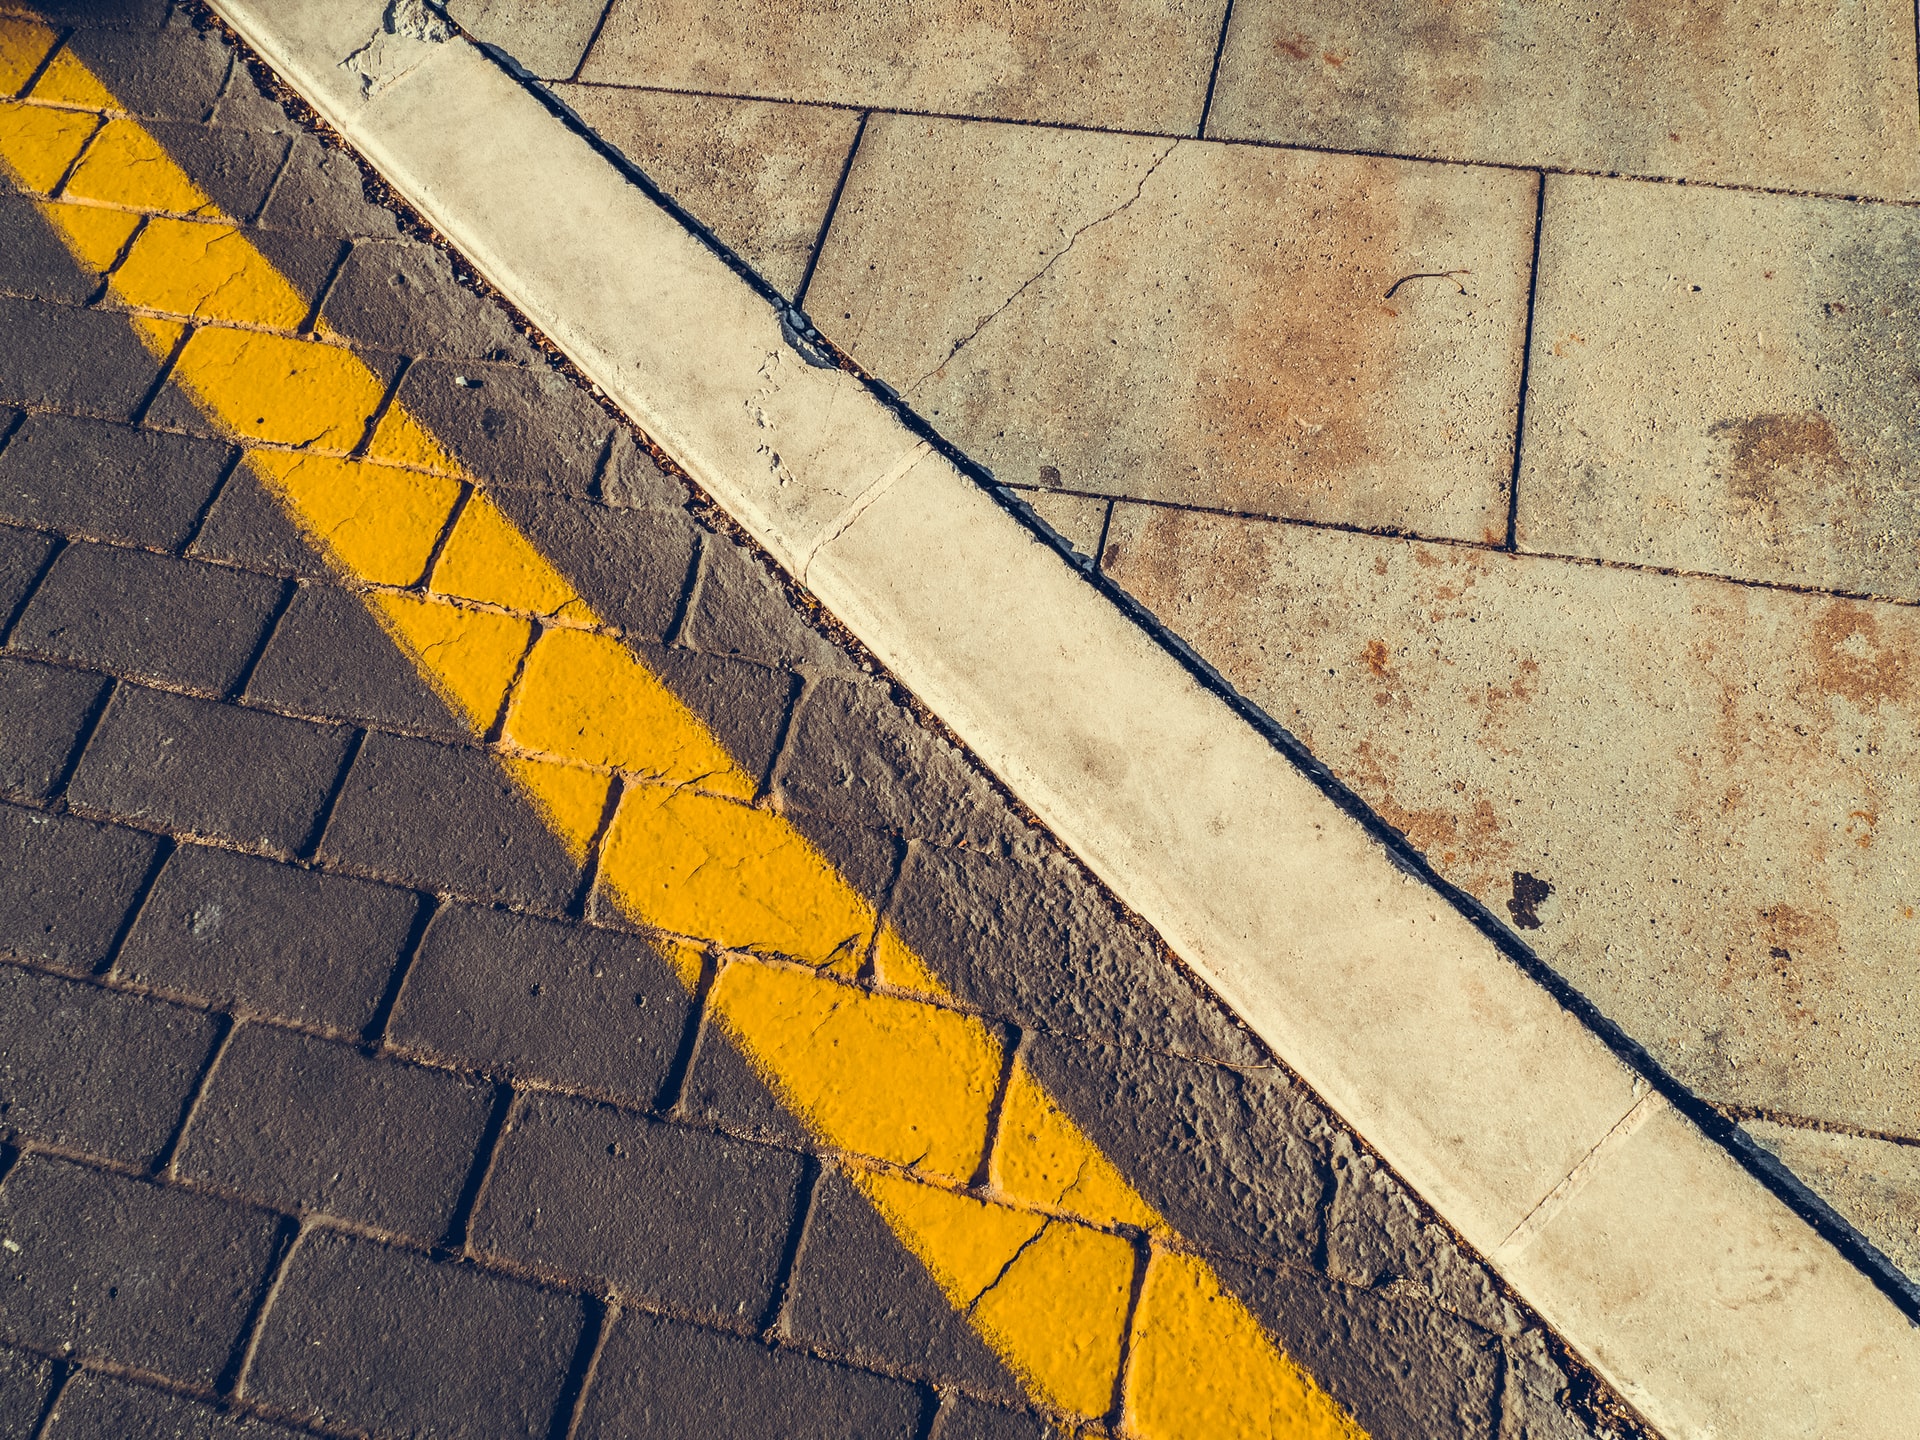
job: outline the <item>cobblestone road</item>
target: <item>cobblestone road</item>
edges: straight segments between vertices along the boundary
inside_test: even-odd
[[[660,1437],[705,1433],[1000,1440],[1056,1434],[1563,1438],[1636,1432],[1613,1402],[1164,951],[767,567],[406,217],[369,201],[357,163],[290,120],[203,21],[138,2],[1,24],[0,148],[0,639],[0,1437],[358,1435]]]

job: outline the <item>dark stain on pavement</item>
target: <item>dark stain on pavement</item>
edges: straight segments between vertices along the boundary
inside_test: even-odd
[[[1549,882],[1526,872],[1514,871],[1512,878],[1512,894],[1507,903],[1507,908],[1516,925],[1522,929],[1540,929],[1543,923],[1538,914],[1538,909],[1554,892],[1555,887]]]

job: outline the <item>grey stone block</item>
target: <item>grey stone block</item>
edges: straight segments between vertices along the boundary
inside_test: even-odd
[[[857,671],[844,652],[803,621],[776,580],[756,556],[722,536],[703,537],[700,579],[678,638],[680,643],[710,654],[732,655],[786,668],[807,667],[819,673],[852,677]]]
[[[0,519],[89,537],[172,551],[186,542],[232,458],[232,448],[223,442],[161,433],[55,414],[30,414],[0,454]]]
[[[4,748],[0,748],[0,791],[36,802],[48,799],[66,772],[82,728],[94,712],[109,681],[103,676],[0,656],[0,737],[4,737]]]
[[[187,553],[193,557],[222,561],[256,570],[318,578],[333,578],[329,569],[281,505],[244,466],[237,468],[214,502]]]
[[[0,349],[0,400],[37,408],[52,408],[117,419],[128,419],[151,391],[161,363],[148,351],[124,316],[18,298],[0,298],[0,331],[8,340]]]
[[[311,135],[297,132],[292,138],[285,168],[259,218],[263,225],[342,238],[392,238],[399,232],[392,212],[365,199],[362,173],[354,159],[344,151],[326,145]]]
[[[528,368],[425,359],[406,371],[398,401],[433,432],[475,476],[500,489],[534,489],[585,497],[591,494],[616,426],[603,409],[562,374],[544,365]]]
[[[781,1104],[726,1033],[718,1018],[708,1013],[676,1107],[679,1114],[692,1123],[718,1127],[736,1134],[794,1147],[806,1147],[812,1142],[805,1126]]]
[[[1053,1440],[1058,1432],[1044,1420],[1028,1412],[1002,1409],[957,1396],[947,1402],[931,1440]]]
[[[232,63],[230,53],[215,33],[196,28],[184,14],[175,13],[157,34],[82,28],[68,40],[67,50],[100,80],[127,111],[146,119],[199,121],[210,118]]]
[[[496,505],[572,583],[598,616],[640,641],[658,641],[670,634],[685,590],[691,565],[695,528],[684,511],[656,509],[620,509],[571,497],[498,488],[490,495]]]
[[[4,183],[0,183],[0,293],[81,306],[101,287],[101,277],[79,265],[32,200],[12,192]]]
[[[147,130],[211,200],[223,216],[243,222],[252,219],[266,201],[287,154],[289,139],[283,135],[181,122],[148,121]]]
[[[389,243],[361,242],[352,249],[328,295],[321,317],[333,330],[354,344],[443,358],[544,364],[499,306],[462,287],[447,256],[434,246],[408,241]]]
[[[0,949],[25,959],[77,971],[89,971],[107,957],[126,915],[144,885],[160,845],[159,839],[139,832],[58,815],[0,806]]]
[[[294,1440],[298,1433],[253,1417],[224,1411],[211,1404],[182,1395],[148,1388],[92,1371],[80,1371],[67,1382],[47,1422],[46,1440],[221,1440]]]
[[[55,542],[49,537],[0,526],[0,625],[10,619],[40,575]]]
[[[33,1440],[51,1388],[53,1368],[52,1362],[19,1350],[0,1348],[0,1440]]]

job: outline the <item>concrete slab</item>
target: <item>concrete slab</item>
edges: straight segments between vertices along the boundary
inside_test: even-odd
[[[1765,1120],[1748,1120],[1742,1126],[1751,1137],[1780,1159],[1864,1233],[1889,1258],[1909,1274],[1920,1274],[1920,1148],[1909,1142],[1787,1125]]]
[[[1915,29],[1907,0],[1796,1],[1758,11],[1712,0],[1590,8],[1568,3],[1519,6],[1427,0],[1385,8],[1355,0],[1322,0],[1308,8],[1276,0],[1238,0],[1229,25],[1207,134],[1366,151],[1894,198],[1920,194],[1920,116],[1914,104]]]
[[[868,124],[807,299],[821,327],[1002,481],[1480,540],[1504,537],[1535,212],[1534,178],[1492,170],[879,115]],[[922,225],[929,175],[963,226]]]
[[[1913,329],[1920,293],[1911,258],[1920,244],[1920,214],[1910,208],[1554,175],[1547,183],[1517,516],[1520,547],[1910,600],[1920,594],[1920,338]]]

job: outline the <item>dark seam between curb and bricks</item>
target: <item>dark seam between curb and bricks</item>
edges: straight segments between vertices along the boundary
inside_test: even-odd
[[[396,1059],[376,1058],[400,1054],[399,1071],[424,1063],[428,1073],[470,1076],[496,1085],[504,1078],[529,1105],[541,1095],[579,1094],[583,1102],[592,1102],[587,1112],[631,1117],[627,1123],[641,1126],[635,1133],[654,1133],[660,1126],[648,1116],[653,1094],[646,1093],[626,1099],[609,1093],[604,1076],[587,1078],[585,1084],[563,1077],[558,1083],[550,1077],[557,1064],[550,1045],[544,1051],[536,1042],[539,1037],[500,1028],[502,1022],[495,1018],[493,1047],[486,1057],[459,1056],[457,1044],[472,1034],[470,1017],[479,1015],[475,1007],[488,998],[483,994],[456,995],[438,1010],[419,1008],[433,997],[422,986],[436,973],[430,969],[435,952],[435,933],[442,921],[451,916],[498,915],[500,923],[511,928],[540,923],[530,916],[524,922],[508,911],[451,902],[448,891],[461,892],[469,900],[487,901],[519,888],[510,872],[491,874],[449,862],[414,865],[419,872],[406,875],[407,884],[397,892],[414,908],[412,927],[400,943],[408,947],[406,960],[381,961],[388,965],[384,987],[362,986],[375,993],[387,1016],[386,1035],[391,1038],[396,1026],[402,1027],[397,1047],[390,1038],[372,1047],[341,1042],[373,1022],[371,1016],[357,1029],[352,1024],[334,1023],[315,1033],[312,1020],[277,1013],[270,1001],[265,1012],[256,1012],[256,1003],[244,996],[221,1001],[206,993],[204,982],[188,980],[179,992],[189,1011],[211,1007],[246,1021],[250,1030],[296,1035],[313,1034],[336,1047],[346,1068],[358,1074],[372,1073],[359,1069],[360,1065],[396,1066]],[[906,765],[892,767],[892,774],[918,776],[929,769],[943,769],[953,793],[930,801],[910,794],[904,801],[895,800],[891,817],[866,817],[868,839],[851,842],[862,852],[874,852],[888,863],[877,866],[873,883],[877,887],[894,888],[893,872],[903,848],[911,858],[929,857],[941,865],[994,871],[996,868],[1018,876],[1038,871],[1041,876],[1040,913],[1050,914],[1065,904],[1070,918],[1054,921],[1069,932],[1060,941],[1063,953],[1086,947],[1090,937],[1095,949],[1119,945],[1121,952],[1133,951],[1136,964],[1166,966],[1165,957],[1144,937],[1117,939],[1130,929],[1108,901],[1069,863],[1057,856],[1048,858],[1043,836],[1034,835],[1012,809],[999,801],[998,792],[955,754],[945,751],[936,738],[920,742],[921,754],[910,754]],[[1365,1210],[1367,1189],[1343,1189],[1335,1172],[1343,1173],[1354,1164],[1345,1151],[1335,1156],[1330,1149],[1324,1164],[1313,1157],[1323,1142],[1305,1134],[1297,1138],[1297,1147],[1309,1153],[1303,1177],[1311,1182],[1311,1217],[1303,1223],[1313,1232],[1312,1247],[1302,1252],[1289,1246],[1276,1255],[1277,1231],[1274,1221],[1263,1221],[1250,1229],[1238,1219],[1232,1201],[1213,1203],[1216,1244],[1204,1246],[1223,1257],[1281,1266],[1248,1274],[1244,1284],[1259,1309],[1259,1295],[1271,1295],[1276,1279],[1297,1289],[1303,1280],[1321,1298],[1341,1302],[1352,1297],[1373,1297],[1367,1304],[1391,1309],[1398,1304],[1410,1312],[1444,1317],[1445,1308],[1405,1295],[1408,1282],[1385,1277],[1432,1269],[1432,1236],[1422,1235],[1417,1207],[1401,1196],[1401,1210],[1386,1209],[1372,1226],[1383,1238],[1369,1239],[1346,1212],[1335,1215],[1337,1201],[1348,1200],[1348,1209]],[[849,698],[837,711],[837,724],[850,730],[859,725],[864,703],[867,716],[881,717],[868,723],[882,726],[874,738],[844,748],[854,761],[886,749],[889,740],[897,746],[901,734],[916,735],[912,716],[896,706],[892,687],[884,678],[871,678],[857,664],[834,658],[815,632],[799,622],[778,588],[759,568],[753,556],[735,549],[723,535],[694,535],[701,597],[713,590],[717,605],[722,599],[740,611],[757,604],[763,612],[757,621],[759,637],[748,636],[744,648],[784,653],[762,654],[755,659],[712,655],[700,658],[730,661],[726,668],[739,675],[779,672],[782,662],[799,665],[790,674],[811,672],[801,705],[806,707],[818,692]],[[1151,1071],[1146,1082],[1172,1075],[1165,1083],[1178,1092],[1189,1076],[1214,1077],[1209,1083],[1241,1090],[1255,1081],[1262,1093],[1286,1096],[1280,1121],[1286,1120],[1294,1103],[1311,1109],[1311,1102],[1296,1093],[1277,1075],[1276,1067],[1262,1063],[1263,1058],[1232,1027],[1220,1028],[1218,1020],[1194,1038],[1226,1046],[1241,1067],[1255,1066],[1251,1074],[1244,1068],[1195,1061],[1165,1051],[1148,1051],[1139,1044],[1144,1037],[1136,1026],[1121,1033],[1108,1033],[1104,1039],[1124,1043],[1103,1045],[1100,1031],[1109,1027],[1097,1024],[1090,1033],[1083,1027],[1036,1024],[1027,1014],[1014,1021],[1022,1036],[1035,1037],[1060,1055],[1059,1064],[1071,1068],[1102,1063],[1087,1056],[1113,1056],[1133,1059]],[[720,1119],[720,1131],[708,1126],[690,1130],[693,1135],[717,1134],[734,1128],[742,1140],[768,1133],[782,1123],[764,1093],[725,1043],[702,1046],[690,1057],[692,1060],[680,1098],[683,1111],[688,1094],[718,1096],[708,1108]],[[1510,1353],[1524,1342],[1537,1348],[1545,1344],[1539,1334],[1521,1329],[1512,1335],[1502,1333],[1512,1327],[1497,1301],[1497,1289],[1489,1293],[1493,1309],[1481,1313],[1490,1323],[1482,1326],[1465,1326],[1459,1333],[1479,1347],[1475,1354],[1485,1354],[1485,1389],[1469,1406],[1486,1420],[1461,1433],[1490,1433],[1487,1426],[1505,1423],[1491,1417],[1496,1398],[1510,1392],[1512,1403],[1501,1407],[1509,1416],[1520,1415],[1528,1379],[1551,1374],[1550,1351],[1541,1348],[1538,1360]],[[795,821],[812,827],[810,833],[826,842],[842,827],[856,822],[863,807],[871,807],[870,787],[857,784],[850,786],[854,798],[844,805],[834,797],[840,786],[834,767],[839,762],[830,745],[813,763],[796,769],[814,773],[814,808],[794,813]],[[190,548],[207,554],[209,544],[224,537],[230,548],[246,549],[239,541],[250,537],[257,553],[274,551],[276,545],[284,558],[286,536],[247,534],[244,526],[229,526],[223,533],[216,524],[230,497],[237,507],[249,504],[248,489],[258,489],[250,476],[232,475],[218,498],[212,500]],[[1202,1193],[1241,1183],[1229,1162],[1223,1167],[1216,1155],[1162,1155],[1159,1164],[1168,1167],[1165,1184],[1173,1191],[1192,1190],[1197,1176]],[[762,743],[771,752],[761,772],[785,790],[807,779],[805,774],[790,774],[796,767],[790,763],[803,743],[797,728],[801,711],[790,720],[784,710]],[[319,836],[317,852],[305,864],[279,867],[293,874],[315,877],[316,883],[328,877],[356,874],[394,878],[381,864],[355,863],[351,855],[337,856],[330,850],[333,825]],[[677,577],[673,603],[662,607],[671,628],[659,635],[683,633],[690,626],[696,641],[717,623],[740,616],[698,613],[695,592],[687,587],[687,567]],[[332,728],[346,718],[353,735],[407,737],[407,731],[370,724],[362,717],[302,713],[300,710],[277,711],[249,699],[236,712],[284,716],[286,723]],[[328,1218],[328,1232],[365,1234],[409,1253],[430,1253],[441,1237],[438,1234],[407,1234],[369,1227],[345,1217]],[[545,1259],[518,1259],[503,1252],[490,1252],[484,1263],[468,1257],[454,1267],[459,1273],[497,1274],[511,1276],[553,1275]],[[318,826],[321,816],[331,812],[336,823],[351,788],[360,757],[341,754],[339,772],[325,794],[314,797],[311,824]],[[167,1177],[169,1186],[184,1193],[257,1202],[258,1189],[231,1188],[231,1182],[196,1181],[187,1185],[176,1174]],[[166,866],[139,897],[130,897],[117,928],[130,942],[138,936],[153,892],[165,882]],[[1343,1256],[1343,1275],[1366,1277],[1365,1285],[1341,1283],[1313,1276],[1297,1257],[1336,1252]],[[116,973],[86,983],[105,994],[119,994],[155,1005],[151,982],[129,982]],[[1201,1123],[1210,1125],[1220,1136],[1215,1145],[1228,1143],[1238,1133],[1244,1100],[1229,1105],[1221,1121],[1219,1111],[1197,1111]],[[191,829],[182,838],[184,842],[165,860],[170,867],[180,854],[240,854],[231,840],[211,847],[205,842],[211,837]],[[191,705],[234,710],[214,703],[218,697],[196,700],[189,693],[155,689],[133,674],[114,689],[127,694],[174,695]],[[659,1043],[667,1053],[666,1065],[674,1064],[695,1013],[689,1007],[687,1018],[667,1027]],[[630,1296],[625,1288],[610,1297],[618,1301],[622,1314],[678,1313],[674,1307]],[[556,545],[553,558],[579,573],[582,583],[597,603],[605,604],[606,590],[596,588],[591,575],[580,569],[580,553],[568,554],[565,545]],[[9,806],[0,815],[43,815],[49,824],[74,808],[65,798],[57,794],[47,802],[52,808]],[[904,1374],[923,1384],[940,1378],[905,1362],[881,1356],[866,1363],[878,1365],[877,1374]],[[190,1121],[184,1139],[177,1133],[169,1142],[169,1152],[176,1151],[172,1169],[177,1173],[181,1164],[194,1165],[197,1145]],[[787,1278],[781,1281],[785,1294],[792,1295],[797,1280],[804,1291],[806,1278],[806,1251],[796,1237]],[[627,943],[632,948],[642,943],[618,931],[575,925],[572,929],[595,945]],[[1127,1118],[1136,1122],[1141,1114],[1148,1114],[1149,1124],[1134,1124],[1136,1149],[1163,1147],[1153,1130],[1150,1104]],[[1113,1144],[1111,1135],[1101,1134],[1097,1117],[1086,1111],[1084,1100],[1078,1109],[1082,1118],[1125,1165],[1129,1158],[1123,1146]],[[267,572],[276,575],[312,575],[314,567],[311,557],[295,557],[293,565],[268,564]],[[282,608],[253,668],[257,674],[291,612],[291,606]],[[697,682],[676,678],[669,668],[666,678],[699,710],[703,704]],[[476,1193],[470,1197],[476,1218],[486,1210],[488,1185],[484,1181],[462,1181],[462,1191],[470,1186]],[[513,1141],[511,1117],[503,1116],[492,1166],[497,1172],[506,1145]],[[656,519],[686,508],[685,495],[667,492],[667,507],[642,512]],[[181,913],[179,922],[192,932],[211,912],[190,906]],[[924,812],[932,804],[937,838],[957,843],[934,843],[916,832],[928,817]],[[751,738],[753,716],[736,718],[729,743],[747,743],[735,735]],[[1413,1246],[1392,1265],[1377,1265],[1368,1257],[1399,1247]],[[54,1152],[23,1130],[14,1135],[28,1146],[29,1156]],[[113,965],[117,973],[120,955],[115,953],[119,937],[108,938],[106,951],[95,963]],[[502,834],[521,834],[525,816],[492,822]],[[88,749],[80,746],[77,758],[68,766],[74,777],[88,771]],[[73,975],[70,966],[36,964],[31,973]],[[77,668],[85,659],[67,658],[49,666],[69,673],[85,673]],[[433,745],[434,753],[480,755],[470,747]],[[512,811],[497,795],[476,813],[496,815],[502,808]],[[1204,1223],[1182,1221],[1196,1241],[1204,1241],[1208,1228]],[[584,1384],[580,1395],[582,1413],[592,1410],[594,1386]],[[88,808],[104,819],[120,818],[113,803]],[[840,1353],[831,1345],[802,1342],[802,1352]],[[175,834],[173,826],[147,821],[148,830],[139,833]],[[260,1325],[273,1325],[279,1301],[265,1308]],[[717,1069],[710,1084],[700,1071],[710,1054]],[[812,1209],[789,1225],[792,1236],[812,1218]],[[1256,1154],[1249,1161],[1257,1174],[1267,1163],[1268,1156]],[[487,1168],[476,1145],[470,1168],[475,1171]],[[569,907],[563,903],[540,906],[558,917]],[[799,649],[814,657],[794,662],[785,651]],[[489,488],[495,499],[514,503],[503,488]],[[791,699],[795,684],[790,679],[776,687]],[[793,1143],[765,1151],[767,1154],[794,1153]],[[724,735],[730,728],[724,719],[707,706]],[[934,1313],[944,1313],[945,1301],[934,1292]],[[619,576],[600,577],[599,586],[617,586]],[[1262,1202],[1276,1215],[1284,1208],[1277,1200]],[[1471,1309],[1473,1296],[1456,1297],[1455,1304]],[[457,875],[448,883],[448,867],[466,872],[466,880]],[[531,889],[538,894],[554,894],[545,884],[535,884]],[[590,1286],[586,1290],[570,1289],[565,1293],[603,1295]],[[899,911],[902,897],[886,898],[890,909]],[[300,593],[317,593],[326,587],[309,583]],[[206,933],[217,935],[223,919],[211,922]],[[1203,997],[1191,997],[1190,1003],[1207,1013]],[[1346,1142],[1351,1153],[1365,1159],[1365,1150]],[[216,1071],[206,1089],[210,1095],[219,1082]],[[590,1256],[586,1264],[604,1264],[604,1255]],[[429,908],[434,912],[431,922],[417,918]],[[614,1339],[619,1339],[619,1320],[611,1322]],[[549,501],[568,497],[564,491],[549,494]],[[1376,1434],[1415,1433],[1380,1428]],[[1017,1008],[1026,1008],[1022,996],[1013,995]],[[179,555],[176,564],[200,563]],[[561,1283],[578,1287],[579,1279],[568,1278]],[[996,1014],[995,1006],[986,1005],[982,1013]],[[424,897],[440,896],[431,908]],[[267,513],[254,506],[254,520]],[[551,534],[541,535],[543,543],[554,543]],[[1542,1381],[1550,1391],[1560,1382]],[[1151,1182],[1151,1176],[1137,1175],[1143,1184]],[[57,414],[50,409],[35,410],[36,414]],[[836,731],[830,724],[826,738],[832,739]],[[996,805],[1003,813],[1001,818],[993,818]],[[9,1187],[0,1184],[0,1200]],[[959,816],[960,823],[956,832],[952,818]],[[287,1214],[270,1206],[267,1213]],[[1340,1237],[1330,1244],[1329,1231]],[[460,1205],[463,1197],[456,1195],[452,1203]],[[585,543],[585,531],[574,543]],[[729,1062],[734,1067],[730,1075],[724,1069]],[[1310,1122],[1325,1125],[1324,1117]],[[459,434],[450,435],[458,447]],[[272,863],[257,859],[252,865]],[[938,963],[938,952],[928,955]],[[108,701],[109,713],[117,701]],[[1180,1125],[1179,1115],[1170,1123]],[[225,982],[231,989],[232,975]]]

